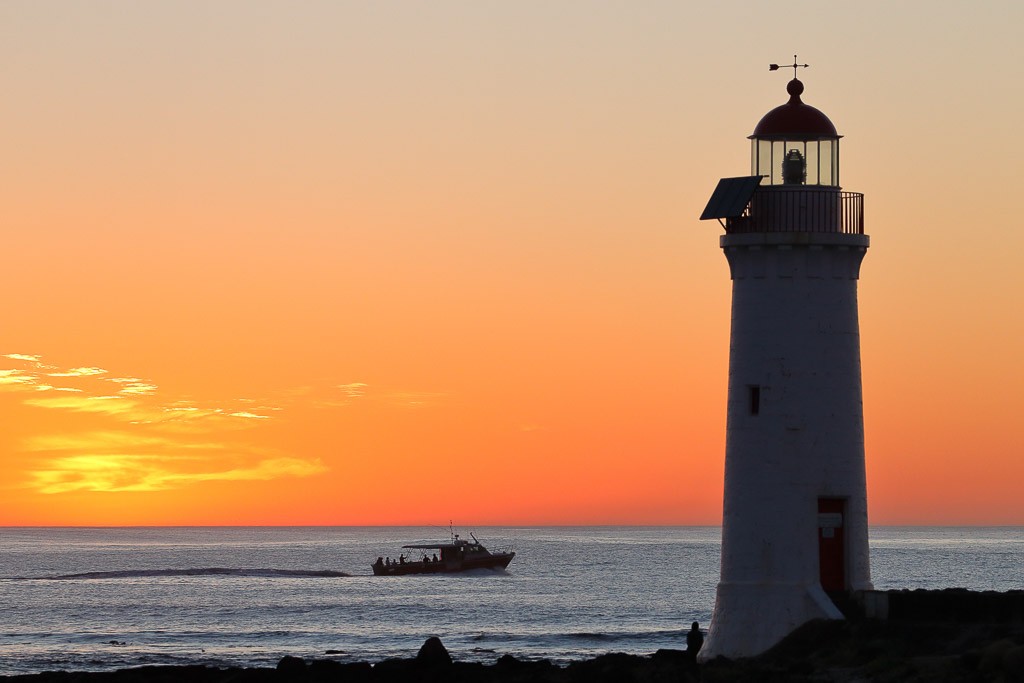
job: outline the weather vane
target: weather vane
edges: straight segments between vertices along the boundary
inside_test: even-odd
[[[788,68],[791,67],[794,69],[794,79],[798,78],[797,77],[797,67],[809,68],[809,64],[797,64],[797,55],[794,55],[794,63],[791,65],[782,65]],[[769,64],[769,71],[776,71],[781,68],[779,64]]]

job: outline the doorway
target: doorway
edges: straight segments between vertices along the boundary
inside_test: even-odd
[[[841,498],[823,498],[818,498],[818,530],[820,583],[825,592],[841,592],[846,590],[844,523],[846,500]]]

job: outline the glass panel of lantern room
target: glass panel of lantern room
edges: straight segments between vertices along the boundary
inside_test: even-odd
[[[753,175],[758,175],[770,178],[772,165],[771,160],[771,142],[767,140],[755,140],[754,143],[757,147],[757,165],[753,170]],[[764,184],[770,184],[770,180]]]
[[[832,140],[823,140],[819,142],[820,146],[820,153],[819,155],[821,184],[836,186],[838,185],[838,167],[834,162],[837,151],[837,147]]]
[[[831,151],[833,158],[833,173],[830,174],[833,176],[833,184],[839,187],[839,140],[838,140],[828,142],[828,146],[831,147]]]
[[[822,183],[821,179],[819,163],[819,149],[820,143],[816,141],[807,142],[806,167],[806,185],[817,185]]]
[[[783,183],[782,169],[786,151],[786,141],[772,141],[772,148],[771,185],[779,185]]]

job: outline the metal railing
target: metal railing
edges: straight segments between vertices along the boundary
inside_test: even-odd
[[[726,233],[791,232],[836,233],[864,235],[863,204],[863,194],[822,188],[810,189],[792,189],[784,187],[770,187],[756,190],[742,216],[726,219]]]

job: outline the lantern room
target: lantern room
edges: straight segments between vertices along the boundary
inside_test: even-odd
[[[796,77],[787,84],[789,101],[771,110],[761,118],[751,136],[751,176],[722,179],[709,200],[700,220],[719,219],[727,233],[797,232],[863,234],[863,194],[842,191],[839,182],[839,135],[830,119],[819,110],[802,102],[803,84]]]
[[[804,88],[802,82],[795,78],[786,86],[790,97],[788,102],[771,110],[760,120],[751,136],[751,176],[762,176],[762,186],[816,186],[839,187],[839,135],[829,118],[819,110],[802,102],[801,98]]]

